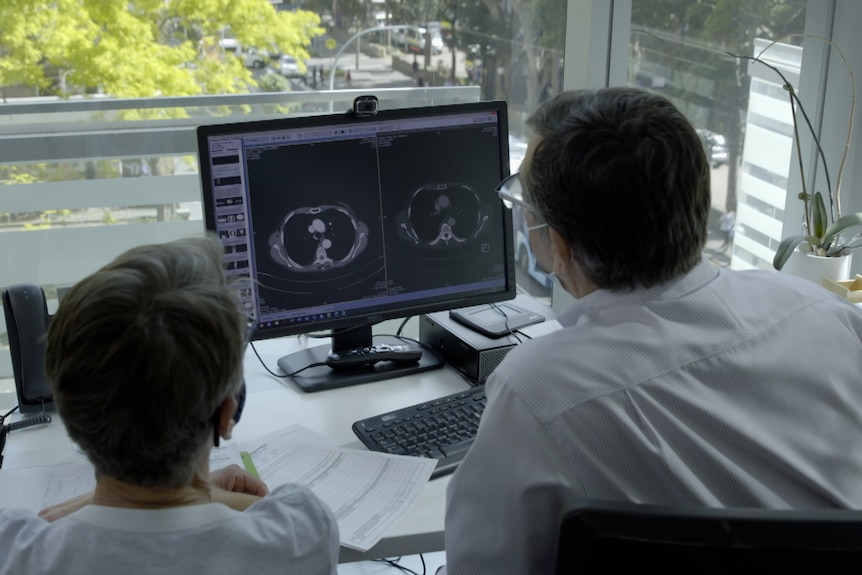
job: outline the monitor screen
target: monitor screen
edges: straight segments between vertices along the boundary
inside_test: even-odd
[[[224,245],[225,272],[234,278],[242,306],[257,324],[254,339],[330,330],[333,336],[330,352],[372,344],[371,325],[382,320],[514,298],[515,282],[511,214],[494,193],[497,183],[508,174],[508,134],[504,101],[382,111],[371,117],[358,117],[352,113],[203,126],[197,129],[206,228],[216,233]]]

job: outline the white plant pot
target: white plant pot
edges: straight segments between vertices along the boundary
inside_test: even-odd
[[[852,254],[836,257],[827,257],[819,256],[797,250],[794,250],[782,269],[782,273],[786,273],[807,279],[821,285],[824,277],[834,281],[843,280],[850,277],[850,267],[852,259]]]

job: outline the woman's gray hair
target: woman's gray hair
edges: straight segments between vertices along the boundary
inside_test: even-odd
[[[51,322],[47,336],[46,371],[53,390],[55,403],[71,438],[85,451],[98,473],[135,485],[151,487],[176,487],[190,484],[198,459],[213,440],[212,421],[222,401],[238,392],[242,381],[242,363],[245,320],[222,269],[222,246],[216,238],[208,236],[134,248],[75,285],[67,294]]]

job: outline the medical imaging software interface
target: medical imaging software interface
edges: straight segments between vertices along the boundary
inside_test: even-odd
[[[475,110],[463,113],[401,119],[352,121],[336,120],[325,126],[280,128],[254,132],[211,135],[208,141],[216,231],[225,246],[225,266],[228,274],[237,277],[243,307],[257,320],[259,328],[278,327],[312,331],[316,324],[342,318],[374,316],[375,312],[506,290],[506,246],[503,213],[494,190],[502,174],[499,123],[495,112]]]

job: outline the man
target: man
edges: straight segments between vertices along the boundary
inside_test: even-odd
[[[337,573],[338,531],[333,513],[305,487],[283,485],[268,493],[265,484],[235,466],[209,474],[208,464],[211,447],[221,438],[229,439],[244,397],[242,363],[247,326],[221,268],[222,247],[216,238],[204,237],[133,249],[72,287],[51,322],[47,338],[46,369],[55,402],[69,434],[95,466],[96,490],[36,515],[22,510],[0,509],[0,573],[178,573]]]
[[[719,228],[722,235],[723,241],[720,249],[724,250],[731,246],[735,224],[735,210],[731,210],[721,215],[719,219]]]
[[[795,508],[802,507],[859,507],[862,503],[862,322],[861,311],[811,282],[769,272],[740,272],[714,267],[701,256],[710,206],[709,164],[694,128],[668,100],[633,88],[563,93],[542,106],[530,121],[534,130],[520,175],[524,196],[545,227],[533,226],[532,245],[546,244],[549,261],[542,262],[578,301],[558,318],[564,329],[514,348],[486,382],[488,401],[475,443],[449,484],[445,534],[448,574],[553,573],[560,516],[571,499],[584,498],[695,506]]]

